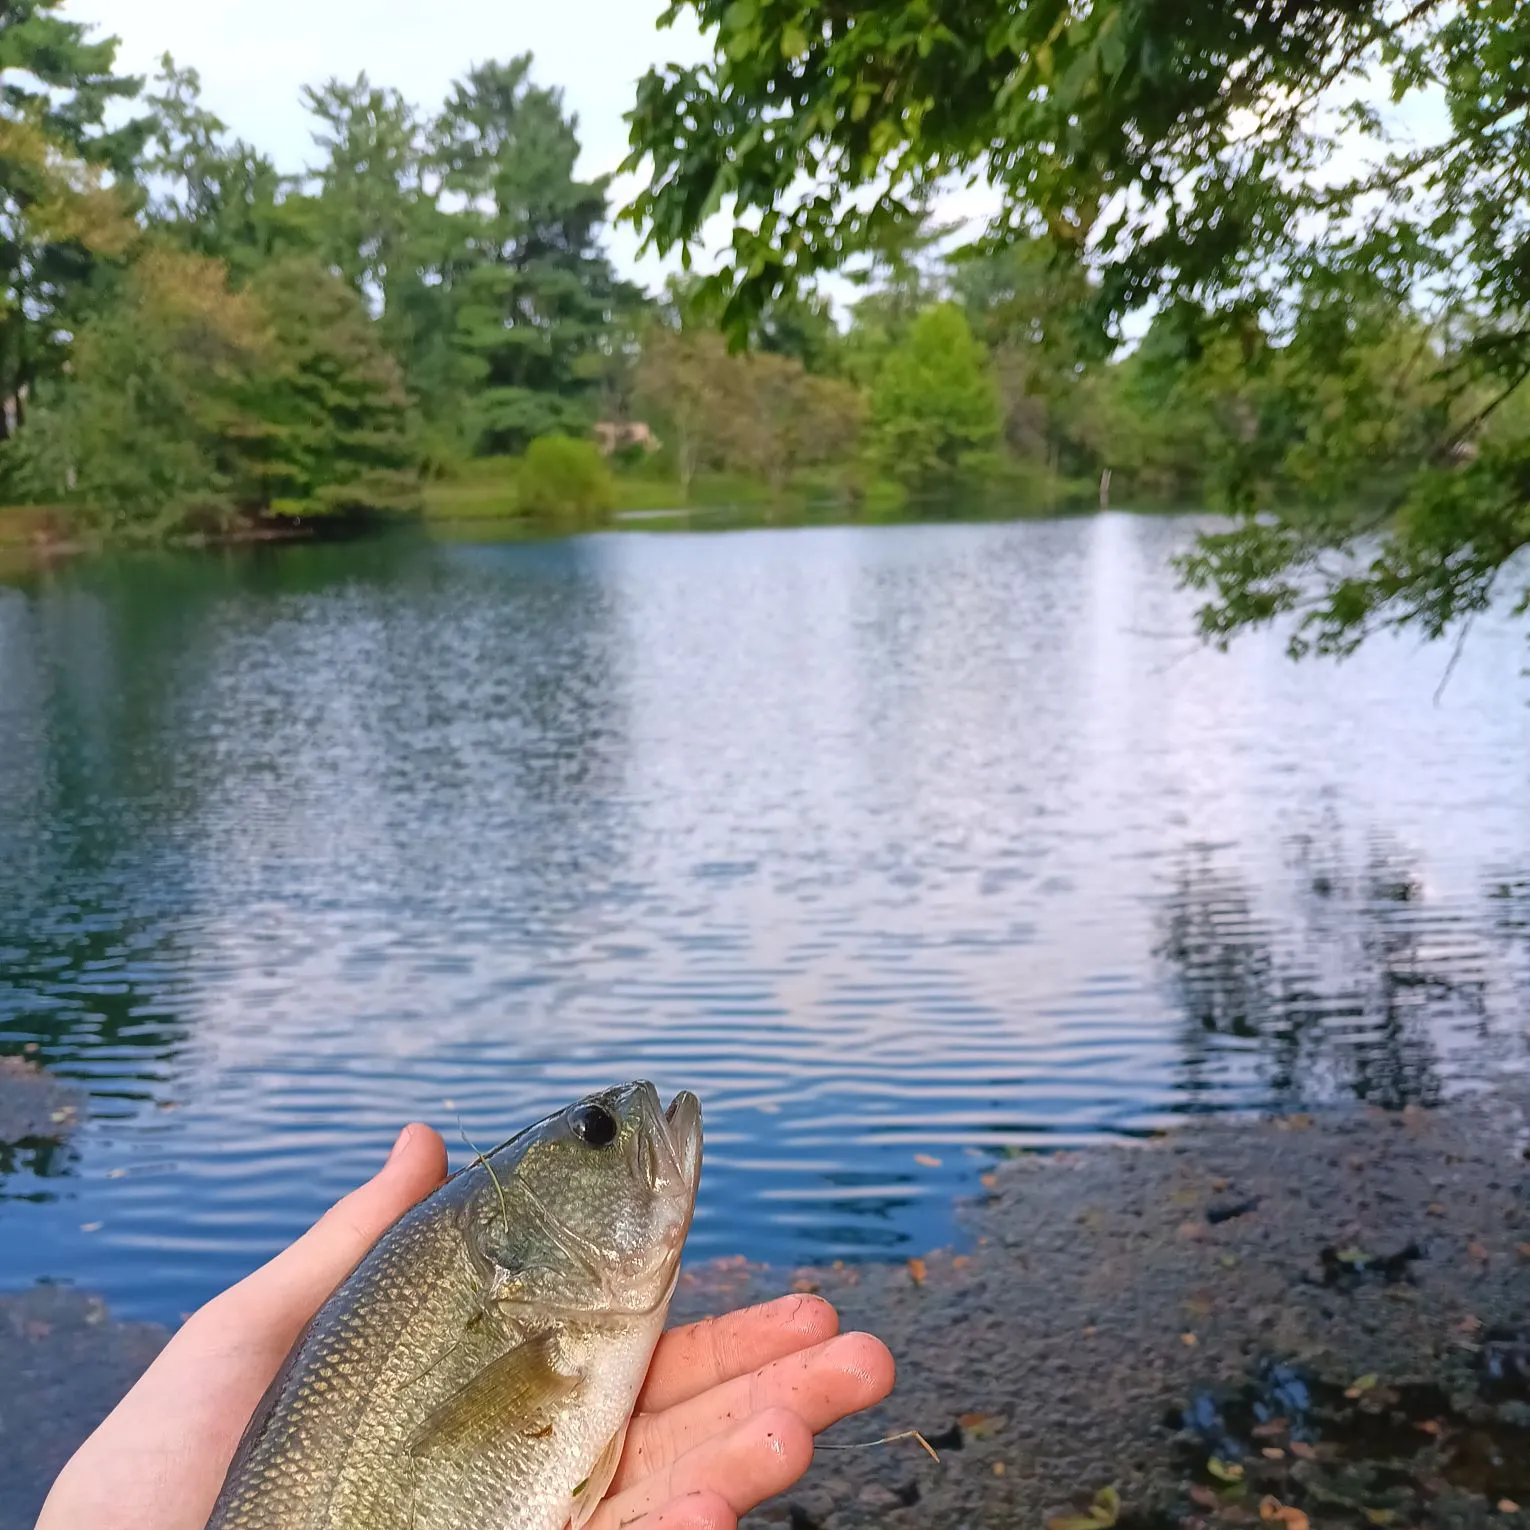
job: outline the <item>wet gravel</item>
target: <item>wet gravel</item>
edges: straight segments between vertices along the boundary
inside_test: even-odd
[[[0,1503],[0,1526],[5,1530],[30,1530],[51,1482],[68,1458],[148,1365],[166,1340],[165,1331],[153,1325],[112,1320],[101,1300],[64,1287],[40,1286],[19,1294],[0,1296]]]
[[[995,1172],[987,1201],[966,1213],[974,1244],[963,1253],[936,1252],[909,1266],[797,1271],[792,1280],[837,1302],[847,1323],[880,1333],[899,1360],[899,1386],[883,1411],[840,1427],[829,1439],[864,1440],[915,1428],[940,1448],[938,1465],[911,1442],[839,1454],[824,1453],[797,1492],[753,1516],[754,1524],[845,1530],[854,1526],[1030,1526],[1086,1512],[1102,1487],[1118,1490],[1122,1523],[1224,1525],[1265,1520],[1382,1526],[1520,1524],[1517,1495],[1530,1499],[1530,1174],[1523,1156],[1526,1097],[1507,1093],[1433,1112],[1349,1112],[1260,1123],[1202,1125],[1150,1144],[1012,1161]],[[679,1298],[683,1316],[779,1291],[781,1274],[740,1265],[699,1270]]]
[[[828,1439],[850,1444],[916,1428],[938,1449],[938,1464],[910,1440],[865,1450],[825,1451],[794,1493],[750,1516],[755,1529],[846,1530],[863,1525],[981,1530],[1073,1518],[1072,1530],[1175,1525],[1200,1530],[1240,1524],[1521,1527],[1530,1497],[1530,1091],[1507,1090],[1435,1111],[1346,1111],[1268,1121],[1198,1125],[1146,1144],[1011,1160],[994,1169],[983,1199],[962,1211],[970,1243],[902,1265],[779,1271],[732,1259],[686,1272],[675,1305],[680,1320],[796,1289],[819,1291],[841,1307],[846,1325],[876,1330],[899,1358],[899,1386],[884,1409],[841,1426]],[[24,1530],[67,1452],[109,1408],[163,1340],[158,1329],[115,1323],[88,1296],[45,1288],[0,1300],[0,1375],[21,1379],[0,1397],[0,1530]]]

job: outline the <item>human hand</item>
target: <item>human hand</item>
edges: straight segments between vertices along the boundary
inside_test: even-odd
[[[308,1320],[385,1230],[446,1177],[446,1151],[437,1132],[418,1124],[405,1128],[381,1172],[338,1203],[294,1244],[190,1317],[130,1392],[66,1465],[50,1493],[35,1530],[203,1530],[245,1425]],[[590,1530],[690,1530],[735,1530],[737,1516],[793,1484],[811,1462],[814,1432],[881,1400],[893,1385],[893,1359],[881,1342],[866,1334],[837,1335],[838,1315],[821,1299],[799,1295],[669,1332],[657,1348],[612,1488],[590,1523]]]

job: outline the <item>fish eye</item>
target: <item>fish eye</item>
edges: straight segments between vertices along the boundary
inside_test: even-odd
[[[570,1123],[575,1133],[586,1145],[598,1149],[609,1145],[617,1138],[619,1127],[616,1118],[601,1105],[591,1102],[586,1102],[575,1107],[570,1116]]]

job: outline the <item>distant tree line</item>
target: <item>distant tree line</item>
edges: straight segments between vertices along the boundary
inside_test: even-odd
[[[604,248],[608,182],[580,179],[577,123],[524,57],[473,67],[431,114],[362,76],[304,90],[314,125],[314,161],[302,174],[285,174],[204,106],[196,73],[167,56],[152,82],[117,76],[114,44],[59,16],[59,0],[16,0],[0,19],[0,499],[66,508],[107,530],[148,535],[251,518],[313,522],[417,509],[425,482],[480,457],[514,457],[545,478],[523,496],[535,514],[555,513],[560,495],[611,504],[592,436],[597,423],[645,422],[616,452],[617,467],[671,484],[678,499],[706,492],[708,475],[746,477],[770,494],[950,501],[976,495],[1019,510],[1092,505],[1300,505],[1349,520],[1387,502],[1426,444],[1482,402],[1438,364],[1460,342],[1382,282],[1294,283],[1291,322],[1277,334],[1255,314],[1166,300],[1134,344],[1101,340],[1099,279],[1051,233],[942,256],[942,231],[916,209],[863,240],[860,296],[841,322],[813,283],[780,284],[743,307],[715,282],[677,277],[655,298],[616,277]],[[1496,410],[1463,452],[1527,423],[1518,399]],[[525,456],[532,443],[579,441]]]

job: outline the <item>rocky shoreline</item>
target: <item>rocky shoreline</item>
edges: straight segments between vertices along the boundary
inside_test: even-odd
[[[1208,1529],[1266,1522],[1385,1527],[1523,1525],[1530,1509],[1530,1165],[1524,1158],[1530,1092],[1506,1090],[1432,1111],[1346,1110],[1267,1121],[1205,1123],[1145,1144],[1006,1161],[986,1177],[983,1201],[963,1209],[971,1244],[898,1265],[781,1271],[730,1260],[686,1272],[675,1306],[681,1320],[796,1289],[819,1291],[842,1308],[845,1324],[877,1331],[899,1357],[899,1387],[883,1410],[840,1427],[830,1442],[855,1443],[916,1428],[937,1448],[938,1464],[909,1439],[872,1449],[825,1451],[794,1493],[751,1517],[758,1530],[852,1530],[866,1524],[963,1530],[1055,1524],[1055,1530]],[[0,1298],[0,1373],[19,1379],[0,1408],[0,1530],[26,1530],[55,1469],[164,1341],[162,1330],[114,1321],[91,1298],[59,1288]]]

